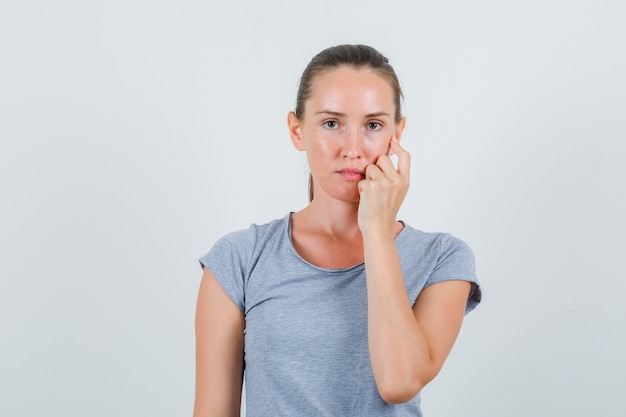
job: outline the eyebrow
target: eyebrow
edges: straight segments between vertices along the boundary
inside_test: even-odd
[[[342,117],[346,116],[345,113],[338,112],[329,110],[324,110],[320,111],[313,113],[317,115],[320,114],[325,114],[337,117]],[[390,117],[390,114],[389,114],[385,112],[373,112],[375,113],[370,113],[365,115],[365,118],[369,118],[385,116]]]

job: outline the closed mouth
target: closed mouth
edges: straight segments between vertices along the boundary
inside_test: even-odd
[[[338,174],[346,178],[351,179],[360,179],[364,178],[364,173],[361,171],[357,169],[344,169],[337,171]]]

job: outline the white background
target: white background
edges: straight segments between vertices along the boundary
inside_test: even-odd
[[[391,58],[404,89],[408,127],[402,143],[413,154],[412,185],[400,218],[425,231],[447,231],[466,240],[475,251],[485,302],[467,317],[458,342],[440,376],[424,392],[424,411],[432,417],[623,416],[625,330],[626,140],[626,7],[621,1],[332,1],[302,2],[126,1],[90,2],[3,1],[0,16],[0,416],[167,416],[192,414],[194,381],[194,308],[201,271],[197,259],[224,233],[282,216],[305,205],[307,172],[304,156],[291,147],[286,128],[286,113],[294,107],[298,77],[311,57],[325,47],[342,43],[369,43]]]

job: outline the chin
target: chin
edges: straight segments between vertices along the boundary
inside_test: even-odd
[[[331,197],[337,200],[342,201],[348,203],[358,203],[360,200],[360,195],[357,189],[347,191],[345,190],[338,192],[330,194]]]
[[[326,186],[318,187],[317,186],[314,192],[314,195],[320,195],[324,194],[328,198],[348,203],[358,203],[360,200],[360,195],[357,183],[352,183],[350,184],[344,183],[342,184],[326,184]]]

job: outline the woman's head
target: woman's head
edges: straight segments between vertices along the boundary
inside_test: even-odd
[[[359,197],[356,184],[336,179],[336,168],[364,169],[367,164],[375,163],[379,156],[388,152],[389,140],[400,138],[405,122],[401,112],[401,102],[402,94],[396,74],[386,58],[373,48],[363,45],[341,45],[326,49],[314,57],[304,71],[300,81],[295,112],[289,114],[289,123],[292,140],[297,149],[306,151],[311,173],[309,180],[309,200],[313,201],[314,189],[320,188],[342,200],[358,201]]]
[[[327,71],[344,66],[351,67],[357,69],[366,68],[375,72],[387,80],[392,88],[394,94],[395,110],[395,121],[399,123],[402,118],[401,105],[402,93],[397,76],[393,68],[389,63],[388,59],[372,47],[365,45],[340,45],[325,49],[314,57],[309,63],[302,74],[297,95],[295,114],[301,120],[305,114],[306,101],[310,96],[315,79],[319,75]]]

